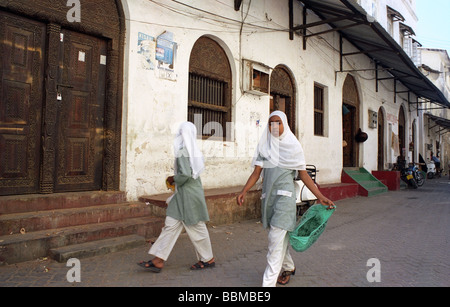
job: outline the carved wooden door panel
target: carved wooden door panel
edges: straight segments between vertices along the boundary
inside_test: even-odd
[[[39,192],[42,106],[43,96],[44,55],[46,35],[46,28],[44,24],[23,18],[0,11],[0,158],[0,195],[35,193]]]
[[[61,38],[60,61],[60,73],[57,86],[58,94],[56,157],[55,174],[56,172],[55,192],[98,190],[102,188],[102,181],[104,145],[104,121],[107,42],[97,38],[63,29]]]

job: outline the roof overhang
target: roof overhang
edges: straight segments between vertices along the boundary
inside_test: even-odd
[[[401,22],[400,23],[400,31],[401,31],[406,35],[410,35],[408,36],[414,35],[414,36],[416,35],[413,29],[409,26]]]
[[[405,19],[401,13],[394,9],[389,6],[387,6],[387,11],[390,16],[391,16],[394,21],[400,21],[404,22],[405,20]]]
[[[306,48],[306,40],[310,37],[334,31],[340,31],[341,37],[354,45],[360,52],[344,53],[341,46],[341,58],[358,54],[364,54],[371,58],[376,64],[375,70],[377,74],[376,82],[378,87],[378,82],[383,80],[392,79],[396,89],[397,81],[402,83],[407,89],[418,97],[440,105],[445,108],[450,108],[450,103],[443,94],[415,65],[409,57],[388,32],[354,0],[297,0],[303,4],[303,25],[293,26],[292,0],[290,0],[290,36],[292,40],[294,32],[299,32],[303,37],[304,48]],[[307,9],[315,13],[323,21],[307,23]],[[318,31],[317,25],[329,24],[330,29],[326,31]],[[380,70],[388,71],[391,76],[382,78],[377,75]],[[343,73],[343,65],[341,60],[341,70]]]
[[[445,118],[439,117],[429,113],[425,114],[433,121],[434,121],[436,125],[434,126],[440,126],[439,134],[440,133],[444,131],[446,132],[444,133],[450,132],[450,120],[449,120]]]

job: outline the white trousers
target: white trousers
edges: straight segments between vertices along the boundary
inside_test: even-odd
[[[273,226],[270,226],[268,237],[269,244],[268,247],[267,262],[267,266],[263,278],[263,287],[276,287],[278,277],[282,271],[292,271],[295,269],[295,265],[291,256],[289,252],[289,236],[287,231]]]
[[[213,257],[213,253],[208,230],[204,222],[199,222],[198,224],[190,226],[185,225],[184,222],[180,221],[168,216],[166,216],[165,224],[160,235],[157,240],[152,246],[149,251],[149,254],[153,255],[166,261],[168,258],[176,242],[184,227],[190,239],[194,246],[198,260],[205,262],[210,261]]]

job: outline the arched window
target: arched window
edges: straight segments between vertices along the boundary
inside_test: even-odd
[[[270,103],[270,113],[277,110],[283,111],[287,116],[289,125],[292,132],[296,135],[296,112],[295,87],[292,76],[287,69],[282,66],[277,66],[273,71],[271,75],[270,88],[270,94],[271,98]]]
[[[192,51],[189,66],[189,82],[188,105],[188,120],[196,125],[199,137],[201,136],[206,139],[212,137],[226,138],[226,123],[231,121],[231,97],[232,81],[231,70],[228,58],[223,50],[218,43],[207,37],[201,37],[195,44]]]

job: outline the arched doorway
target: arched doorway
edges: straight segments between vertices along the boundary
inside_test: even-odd
[[[384,113],[382,108],[380,108],[378,112],[378,142],[378,157],[377,166],[379,171],[383,171],[384,169],[385,155],[385,125],[385,118]]]
[[[343,129],[343,141],[344,145],[343,150],[343,167],[354,167],[358,166],[358,148],[355,137],[359,128],[359,109],[360,103],[358,91],[354,78],[350,75],[348,75],[344,83],[343,90],[343,111],[342,115]]]
[[[295,109],[296,111],[295,88],[293,78],[287,68],[279,64],[273,71],[271,75],[270,88],[270,113],[277,110],[283,111],[287,116],[289,125],[292,132],[296,135],[296,116]]]
[[[5,55],[0,73],[0,124],[0,195],[11,195],[82,191],[119,190],[120,170],[120,136],[121,126],[123,70],[122,64],[125,27],[120,0],[105,0],[83,3],[79,8],[82,22],[70,22],[67,17],[71,7],[49,0],[19,0],[3,2],[0,6],[0,52]]]
[[[399,114],[398,118],[399,118],[398,124],[399,140],[399,149],[400,155],[402,159],[406,159],[406,149],[407,151],[406,144],[406,123],[405,114],[403,106],[400,106]]]

